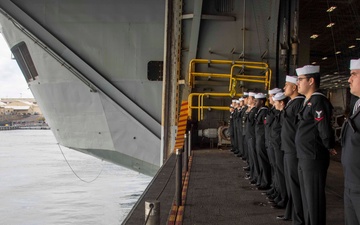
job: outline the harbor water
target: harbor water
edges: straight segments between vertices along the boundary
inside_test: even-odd
[[[12,225],[87,224],[105,225],[121,224],[152,178],[141,174],[58,145],[55,138],[50,130],[11,130],[9,131],[0,131],[0,224]]]

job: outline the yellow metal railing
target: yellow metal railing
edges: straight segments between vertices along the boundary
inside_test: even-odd
[[[271,80],[272,73],[267,63],[261,62],[240,61],[222,60],[214,60],[198,59],[194,59],[189,62],[188,82],[189,86],[193,88],[195,81],[195,77],[204,77],[223,78],[229,80],[229,92],[232,88],[232,84],[234,80],[239,81],[261,83],[265,83],[265,90],[269,89]],[[195,68],[196,64],[205,64],[212,65],[210,64],[221,65],[231,65],[230,73],[213,73],[199,72],[195,72]],[[233,75],[234,71],[234,68],[250,69],[257,70],[262,70],[266,73],[263,76],[259,75]]]
[[[192,118],[192,111],[193,109],[197,109],[198,110],[198,114],[197,117],[199,121],[204,119],[204,109],[209,110],[229,110],[229,106],[205,106],[204,103],[204,97],[227,97],[232,98],[231,94],[229,93],[191,93],[188,97],[188,114],[189,118]],[[197,101],[198,105],[197,106],[193,106],[193,98],[196,97],[197,95]],[[234,95],[237,97],[241,97],[243,95],[239,94]]]
[[[241,97],[241,94],[236,94],[236,86],[239,81],[247,82],[260,83],[264,83],[266,90],[270,89],[270,85],[272,74],[271,70],[267,64],[263,62],[236,61],[226,60],[216,60],[198,59],[194,59],[189,62],[188,81],[188,85],[193,89],[195,85],[195,77],[202,77],[228,79],[229,81],[229,93],[191,93],[188,97],[188,114],[189,118],[192,118],[192,110],[197,110],[198,112],[197,118],[199,121],[204,119],[204,109],[209,110],[229,110],[228,106],[209,106],[204,105],[204,97],[228,97],[233,98],[234,96]],[[222,65],[231,65],[230,72],[228,73],[215,73],[201,72],[195,71],[196,64],[207,64],[210,66],[211,64]],[[257,71],[263,71],[263,75],[247,75],[243,74],[239,75],[234,75],[234,70],[238,68]],[[197,96],[197,106],[193,106],[193,98]]]

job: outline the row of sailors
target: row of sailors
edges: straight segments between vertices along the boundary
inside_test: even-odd
[[[245,178],[249,180],[252,185],[256,185],[258,190],[264,190],[263,194],[268,196],[269,201],[273,203],[272,208],[285,209],[285,214],[276,219],[292,220],[294,224],[319,225],[326,224],[326,210],[325,189],[327,170],[329,166],[330,155],[338,154],[334,148],[335,142],[334,131],[331,124],[331,119],[333,107],[325,95],[319,91],[320,81],[320,66],[307,65],[296,70],[297,76],[286,76],[286,81],[283,89],[276,88],[269,91],[269,102],[272,106],[270,108],[266,107],[266,96],[262,93],[244,92],[243,97],[238,100],[233,100],[230,110],[230,136],[233,147],[232,151],[248,163],[248,167],[243,168],[249,172]],[[342,132],[343,148],[342,161],[345,173],[345,188],[351,188],[350,193],[357,191],[357,196],[345,196],[345,224],[359,224],[360,218],[360,186],[360,152],[353,149],[360,150],[360,139],[356,129],[359,125],[359,116],[356,120],[352,117],[359,115],[360,107],[348,121],[353,121],[350,125],[346,122]],[[350,64],[351,76],[349,80],[351,93],[360,97],[360,60],[351,60]],[[351,157],[356,152],[357,159]],[[348,161],[354,168],[349,168]],[[348,127],[353,128],[351,133]],[[359,173],[354,175],[354,170]],[[354,105],[360,105],[359,101]],[[355,88],[359,89],[357,94]]]

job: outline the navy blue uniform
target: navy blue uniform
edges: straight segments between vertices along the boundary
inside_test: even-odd
[[[253,107],[248,113],[247,117],[246,128],[246,137],[248,145],[249,166],[250,168],[250,176],[252,179],[252,181],[257,181],[258,176],[259,174],[259,170],[257,156],[255,146],[255,118],[256,112],[259,110],[255,107]]]
[[[275,159],[275,155],[273,147],[271,143],[270,133],[271,131],[271,126],[275,118],[275,114],[276,110],[274,106],[267,111],[266,119],[265,134],[265,144],[269,161],[271,166],[272,179],[272,183],[271,186],[272,186],[274,190],[271,192],[278,192],[278,187],[275,174],[275,163],[276,165]]]
[[[243,145],[242,143],[243,151],[243,159],[247,160],[247,162],[249,157],[248,154],[248,143],[246,137],[245,139],[246,133],[246,126],[248,114],[246,111],[247,111],[248,107],[246,104],[242,109],[241,114],[242,135]]]
[[[234,112],[232,112],[230,113],[229,126],[229,130],[230,140],[232,148],[233,149],[235,148],[234,131],[234,117],[233,119]]]
[[[304,96],[297,96],[288,102],[284,109],[283,117],[283,123],[281,131],[281,137],[282,145],[281,147],[284,152],[284,169],[287,192],[289,200],[287,206],[285,218],[292,218],[294,224],[305,224],[304,220],[302,202],[301,195],[299,179],[298,174],[298,160],[296,152],[295,139],[297,128],[297,115],[302,108],[304,100]]]
[[[275,174],[278,185],[277,190],[279,195],[278,196],[276,200],[278,206],[283,207],[285,207],[288,201],[286,187],[284,172],[284,153],[281,149],[281,131],[283,120],[283,115],[284,111],[282,110],[283,111],[276,110],[275,113],[275,117],[271,125],[271,133],[270,131],[271,144],[273,148],[275,156]]]
[[[256,123],[255,127],[256,141],[256,150],[258,159],[259,167],[259,178],[257,183],[262,187],[270,187],[271,183],[271,167],[266,150],[265,141],[265,129],[266,117],[268,109],[267,107],[261,107],[258,111],[255,117]]]
[[[238,154],[239,152],[238,144],[239,146],[238,139],[238,125],[237,121],[239,113],[239,111],[236,107],[234,110],[233,116],[232,114],[233,118],[233,130],[234,140],[233,149],[235,150],[234,153],[234,154]]]
[[[242,108],[238,110],[238,113],[236,119],[236,126],[237,132],[236,130],[237,138],[236,136],[237,140],[238,150],[239,151],[238,156],[243,156],[244,154],[244,150],[243,145],[244,139],[242,134],[243,132],[242,120],[242,116],[244,112],[244,107],[240,107]]]
[[[314,92],[308,101],[305,101],[302,109],[299,114],[299,122],[298,129],[296,133],[295,141],[298,160],[299,158],[298,167],[299,179],[303,206],[305,223],[311,225],[322,225],[326,224],[326,205],[325,190],[327,170],[329,165],[329,161],[330,157],[329,150],[334,148],[334,140],[335,142],[334,132],[331,125],[332,108],[333,108],[326,96],[319,92]]]
[[[360,161],[359,163],[360,155],[360,110],[358,109],[344,124],[342,130],[341,136],[342,152],[342,159],[341,159],[343,167],[345,184],[344,191],[344,198],[345,220],[345,225],[356,225],[360,224]]]

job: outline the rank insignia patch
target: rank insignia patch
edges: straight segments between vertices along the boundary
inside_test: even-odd
[[[316,112],[316,116],[315,120],[317,121],[321,121],[324,117],[323,115],[323,111],[321,110],[319,111],[314,111]]]

